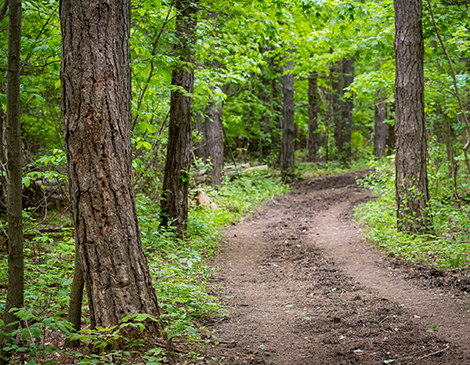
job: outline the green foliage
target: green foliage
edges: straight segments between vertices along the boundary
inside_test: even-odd
[[[375,172],[369,175],[361,181],[364,186],[370,188],[376,197],[376,199],[360,205],[356,208],[356,216],[366,227],[366,237],[390,255],[412,261],[423,261],[440,269],[448,269],[466,267],[470,262],[470,248],[469,244],[470,230],[470,205],[468,196],[458,198],[442,195],[432,197],[427,211],[433,220],[433,235],[412,235],[402,232],[397,232],[395,189],[395,175],[392,167],[393,157],[372,162],[371,167],[375,168]],[[440,192],[452,190],[448,187]],[[433,175],[432,169],[430,169],[429,177]],[[451,184],[448,179],[446,185]]]

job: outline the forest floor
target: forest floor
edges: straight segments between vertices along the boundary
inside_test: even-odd
[[[470,303],[466,291],[470,292],[467,276],[450,272],[443,273],[431,268],[411,265],[385,256],[365,242],[361,228],[352,217],[354,206],[371,198],[371,193],[356,186],[355,178],[365,172],[313,179],[292,184],[293,192],[271,201],[250,218],[226,229],[220,252],[212,264],[220,269],[212,278],[212,293],[222,301],[230,314],[222,320],[207,326],[213,332],[211,345],[208,346],[206,357],[208,363],[213,363],[216,358],[223,364],[309,364],[470,364]],[[453,285],[461,278],[460,285]]]

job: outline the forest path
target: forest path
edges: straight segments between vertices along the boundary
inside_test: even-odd
[[[365,364],[411,364],[470,364],[469,338],[470,304],[465,292],[433,287],[424,273],[419,280],[409,276],[410,267],[384,257],[364,242],[362,232],[351,216],[354,206],[370,198],[370,193],[355,185],[355,177],[364,173],[350,173],[345,175],[325,177],[296,183],[293,192],[270,202],[251,218],[227,229],[220,253],[212,264],[220,269],[212,279],[213,293],[223,302],[229,313],[229,318],[207,327],[215,331],[213,337],[222,339],[216,345],[214,340],[209,347],[206,359],[217,358],[224,364]],[[439,332],[426,332],[435,325]]]

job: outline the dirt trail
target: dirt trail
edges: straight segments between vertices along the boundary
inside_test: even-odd
[[[213,293],[226,305],[230,317],[209,327],[220,340],[208,347],[207,360],[215,356],[225,364],[385,364],[470,364],[469,334],[470,322],[470,305],[465,291],[444,286],[457,280],[433,279],[433,272],[411,267],[383,257],[363,241],[362,233],[350,216],[355,205],[370,198],[369,192],[359,189],[355,183],[355,174],[347,174],[296,183],[294,192],[270,202],[253,217],[226,230],[222,251],[213,264],[221,269],[213,279]],[[435,325],[439,332],[426,332]],[[443,286],[436,290],[435,283]]]

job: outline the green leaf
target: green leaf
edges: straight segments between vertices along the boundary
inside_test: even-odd
[[[26,341],[30,336],[29,332],[27,328],[23,328],[22,331],[22,337],[23,341]]]
[[[36,327],[32,327],[31,330],[31,331],[34,336],[34,337],[39,338],[40,338],[42,331],[41,332],[40,328]]]

